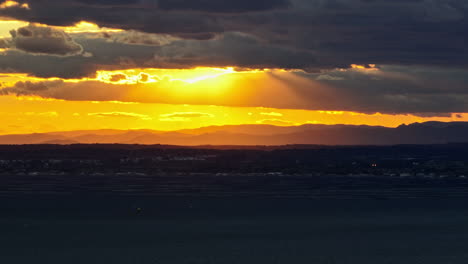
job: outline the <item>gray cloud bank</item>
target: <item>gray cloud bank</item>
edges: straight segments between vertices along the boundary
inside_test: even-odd
[[[21,72],[43,77],[77,78],[94,75],[97,69],[121,69],[139,67],[166,68],[192,68],[197,66],[295,69],[304,71],[292,74],[295,78],[274,74],[269,77],[286,87],[301,100],[288,101],[275,94],[278,99],[264,100],[279,90],[261,82],[251,97],[243,98],[245,106],[264,106],[326,110],[346,110],[363,112],[412,113],[421,115],[446,114],[452,112],[468,112],[468,74],[467,70],[468,2],[464,0],[408,0],[404,1],[374,0],[277,0],[270,1],[252,0],[223,1],[215,0],[195,0],[191,1],[171,0],[42,0],[28,2],[30,9],[15,7],[0,10],[0,16],[58,26],[67,26],[83,20],[93,22],[105,27],[126,29],[118,33],[94,34],[82,33],[66,34],[56,29],[36,28],[32,26],[16,30],[11,39],[0,40],[0,48],[11,47],[0,55],[0,72]],[[99,86],[99,96],[83,85],[64,83],[52,89],[31,91],[30,83],[19,87],[9,87],[2,92],[29,93],[74,100],[96,99],[127,100],[120,92],[133,86],[113,86],[112,94],[110,85],[88,83],[86,87]],[[383,65],[377,74],[354,70],[340,71],[351,64],[372,64]],[[194,98],[192,103],[187,97],[185,103],[217,104],[219,98]],[[147,101],[177,103],[174,99],[160,98],[149,94]],[[238,87],[240,95],[246,88]]]
[[[28,1],[30,9],[18,8],[11,8],[0,10],[0,15],[33,22],[65,26],[84,20],[94,22],[102,26],[132,30],[139,32],[163,34],[188,40],[178,42],[178,48],[185,45],[184,53],[200,57],[199,61],[214,64],[238,66],[246,66],[235,60],[223,61],[215,60],[206,54],[199,53],[199,49],[209,49],[214,40],[228,32],[238,32],[249,35],[258,41],[258,45],[267,50],[279,47],[301,53],[313,54],[315,58],[305,62],[300,58],[291,57],[288,64],[275,61],[274,65],[279,68],[291,65],[295,67],[312,71],[324,68],[344,67],[352,63],[363,64],[372,63],[381,64],[434,65],[466,67],[468,57],[465,43],[468,29],[468,3],[463,0],[416,0],[400,1],[378,0],[275,0],[268,1],[256,0],[219,1],[215,0],[195,0],[191,1],[171,0],[128,0],[124,1],[50,0]],[[241,46],[242,56],[257,57],[257,50],[249,46]],[[228,34],[222,45],[232,47],[238,43]],[[140,37],[144,42],[162,44],[153,37]],[[154,56],[161,56],[160,51],[155,49]],[[229,50],[216,50],[216,55]],[[166,59],[180,59],[174,55]],[[251,63],[253,68],[257,63]]]

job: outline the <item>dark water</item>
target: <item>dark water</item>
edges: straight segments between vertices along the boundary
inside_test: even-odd
[[[0,263],[45,263],[49,264],[100,263],[218,263],[222,264],[239,263],[373,263],[468,263],[468,200],[463,198],[430,198],[377,200],[373,199],[315,199],[235,197],[202,198],[178,197],[79,197],[62,195],[57,197],[16,197],[2,198],[0,208]]]

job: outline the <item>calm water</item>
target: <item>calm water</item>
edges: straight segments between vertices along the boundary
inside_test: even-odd
[[[49,264],[98,263],[243,263],[373,263],[468,263],[468,200],[432,198],[375,200],[369,199],[335,199],[214,198],[166,198],[122,197],[118,198],[102,197],[61,197],[2,198],[0,218],[0,263],[45,263]]]

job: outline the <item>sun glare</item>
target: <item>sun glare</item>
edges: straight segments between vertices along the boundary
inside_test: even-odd
[[[9,37],[11,37],[10,31],[18,28],[23,27],[28,25],[28,22],[13,20],[0,20],[0,38]]]
[[[124,31],[120,29],[101,27],[94,23],[89,22],[85,21],[81,21],[72,26],[64,27],[56,27],[68,33],[90,33],[109,32],[119,32]]]
[[[165,81],[175,82],[178,81],[190,84],[194,84],[198,82],[210,79],[215,79],[224,75],[240,73],[251,73],[258,72],[254,70],[250,71],[235,71],[233,67],[221,68],[198,67],[193,69],[134,69],[115,71],[97,71],[95,79],[101,82],[116,84],[127,84],[150,83]]]

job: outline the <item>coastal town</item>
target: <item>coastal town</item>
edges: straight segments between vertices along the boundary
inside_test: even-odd
[[[223,148],[186,148],[170,146],[106,145],[75,145],[69,146],[32,145],[28,146],[0,146],[0,175],[3,183],[0,189],[0,195],[7,195],[19,192],[37,194],[78,193],[82,194],[109,193],[132,195],[167,195],[171,194],[220,196],[233,195],[259,195],[292,196],[343,195],[379,197],[393,197],[400,195],[423,195],[427,190],[433,195],[465,195],[468,184],[468,156],[465,148],[459,145],[426,145],[379,147],[342,147],[298,146],[278,149],[261,147],[244,149]],[[404,148],[404,152],[398,149]]]

